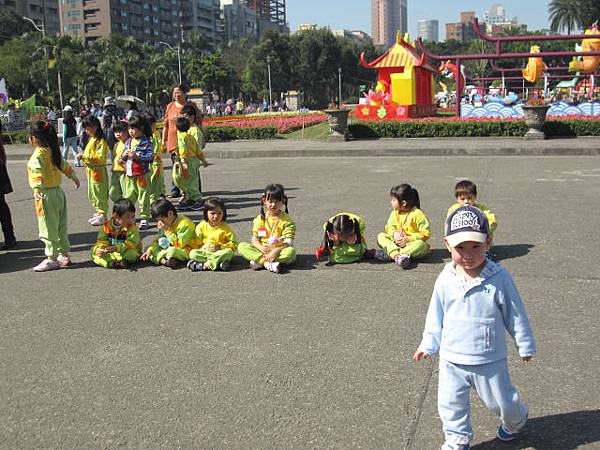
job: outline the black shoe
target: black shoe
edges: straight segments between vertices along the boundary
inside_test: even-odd
[[[193,203],[189,208],[190,209],[193,211],[199,211],[203,210],[204,206],[203,201],[201,200],[194,202]]]
[[[165,266],[171,268],[172,270],[176,270],[183,266],[185,263],[176,259],[172,258],[166,259],[165,265]]]
[[[17,240],[13,238],[12,240],[5,241],[3,245],[0,248],[0,250],[7,251],[7,250],[11,250],[17,247],[18,242]]]
[[[115,269],[119,270],[120,269],[126,269],[128,268],[128,264],[127,261],[123,260],[119,260],[121,261],[117,261],[113,262],[112,268]]]
[[[172,191],[165,197],[170,198],[177,198],[181,197],[181,193],[178,191]]]
[[[175,206],[177,210],[186,211],[191,209],[191,208],[195,203],[194,201],[186,199],[185,199],[176,204]]]
[[[187,268],[193,272],[201,271],[202,269],[198,266],[202,264],[202,263],[194,261],[195,260],[189,260],[187,264]]]

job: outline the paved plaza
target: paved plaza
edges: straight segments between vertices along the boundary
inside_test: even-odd
[[[480,200],[496,210],[499,224],[494,247],[504,266],[512,273],[526,305],[538,344],[538,352],[529,364],[521,363],[512,345],[508,361],[513,379],[530,408],[530,422],[518,441],[508,444],[493,439],[499,422],[473,395],[474,449],[600,449],[600,307],[599,233],[600,213],[600,156],[491,156],[466,156],[312,157],[212,159],[212,165],[202,172],[206,191],[227,200],[229,220],[241,240],[248,240],[262,190],[269,182],[280,182],[288,188],[290,214],[297,222],[298,263],[283,275],[250,271],[238,256],[230,273],[200,273],[141,265],[130,271],[115,271],[94,267],[88,253],[98,231],[86,223],[92,211],[86,197],[85,182],[79,191],[67,180],[63,183],[68,199],[73,268],[37,275],[30,269],[44,257],[23,159],[9,157],[8,168],[16,191],[8,196],[20,248],[0,255],[0,449],[172,449],[438,449],[444,441],[436,408],[437,359],[415,364],[411,358],[420,340],[434,281],[449,257],[442,240],[443,223],[457,179],[468,178],[478,184]],[[314,249],[322,238],[322,221],[337,212],[350,211],[365,217],[369,244],[373,246],[389,215],[389,188],[404,181],[417,186],[432,228],[432,254],[414,270],[402,271],[390,264],[370,263],[328,267],[313,260]],[[232,143],[212,146],[223,157],[248,144]],[[371,141],[361,144],[375,153],[389,144]],[[321,142],[307,146],[327,153],[329,144]],[[146,244],[157,230],[144,231]],[[202,213],[192,213],[188,215],[198,222]],[[485,154],[485,142],[477,149]]]

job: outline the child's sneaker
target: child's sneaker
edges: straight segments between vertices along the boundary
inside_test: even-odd
[[[190,210],[192,205],[195,203],[195,202],[189,199],[187,199],[183,198],[176,206],[176,209],[181,211]]]
[[[59,264],[61,268],[64,268],[69,266],[72,265],[72,262],[69,256],[67,255],[62,255],[62,254],[58,256],[56,260]]]
[[[446,441],[442,447],[441,446],[441,450],[470,450],[470,445],[468,444],[458,444],[451,442]]]
[[[224,261],[219,264],[219,268],[223,271],[226,272],[230,270],[231,263],[228,261]]]
[[[128,268],[128,264],[126,260],[122,260],[118,261],[114,261],[111,268],[119,270],[122,269],[126,269]]]
[[[399,254],[394,259],[395,263],[403,269],[405,270],[411,267],[412,261],[409,255]]]
[[[33,268],[33,271],[38,272],[43,272],[55,270],[60,269],[60,265],[57,261],[46,258],[43,261]]]
[[[266,262],[264,265],[265,268],[269,271],[273,273],[280,273],[280,263],[278,262]]]
[[[172,268],[170,269],[175,270],[181,267],[184,263],[174,258],[169,258],[164,261],[164,265],[167,267]]]
[[[96,212],[95,214],[91,216],[88,220],[88,223],[92,224],[92,222],[93,222],[97,219],[98,215]]]
[[[202,269],[198,266],[202,264],[201,263],[193,260],[189,260],[187,263],[186,267],[193,272],[196,272],[201,270]]]
[[[204,206],[204,204],[202,200],[198,200],[198,201],[193,202],[191,206],[190,205],[190,210],[195,211],[199,211],[203,210]]]
[[[140,231],[145,230],[149,228],[149,224],[147,220],[145,219],[141,219],[138,227]]]
[[[257,262],[252,260],[251,260],[249,264],[251,269],[256,270],[260,270],[264,267]]]
[[[375,259],[376,250],[374,249],[367,249],[364,255],[364,259],[371,260]]]
[[[326,247],[323,244],[319,246],[315,252],[316,259],[319,260],[323,258],[328,255],[329,252],[328,251]]]
[[[392,260],[385,250],[380,249],[375,251],[374,255],[374,259],[381,262],[388,262]]]
[[[506,442],[511,441],[517,438],[518,434],[519,433],[512,433],[506,430],[502,424],[498,429],[496,434],[498,438],[499,439]]]
[[[96,215],[89,223],[94,226],[99,226],[103,225],[106,221],[107,220],[105,216],[101,214],[100,215]]]

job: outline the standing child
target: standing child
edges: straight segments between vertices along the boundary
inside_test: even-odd
[[[149,200],[152,205],[159,197],[165,196],[166,191],[164,176],[162,155],[167,152],[162,141],[161,133],[157,129],[157,120],[155,116],[150,116],[148,120],[149,120],[153,134],[154,158],[151,168],[150,185],[150,198]]]
[[[131,118],[128,124],[130,138],[127,142],[126,147],[122,155],[121,160],[125,166],[124,197],[130,200],[134,203],[138,201],[140,205],[140,222],[139,229],[144,230],[148,228],[148,221],[150,213],[150,191],[149,193],[151,171],[150,166],[154,159],[154,149],[152,139],[152,132],[149,122],[142,116],[136,115]]]
[[[128,136],[127,126],[125,122],[119,121],[112,126],[116,142],[113,151],[114,157],[112,166],[111,183],[109,192],[109,196],[112,202],[115,203],[124,196],[125,186],[125,167],[121,158],[125,150]]]
[[[238,242],[232,229],[226,222],[227,214],[224,201],[216,197],[212,197],[204,200],[204,220],[197,225],[196,230],[197,239],[202,242],[202,248],[191,250],[189,255],[190,259],[187,266],[191,271],[203,271],[210,270],[215,271],[218,269],[225,271],[229,270],[230,264],[233,259]]]
[[[187,209],[198,210],[202,209],[201,199],[202,195],[199,189],[198,173],[199,175],[199,161],[197,155],[196,141],[189,131],[190,125],[187,119],[181,117],[176,120],[177,134],[177,158],[174,164],[173,177],[174,183],[182,192],[183,196],[178,205],[178,209],[185,210]]]
[[[288,214],[288,200],[282,184],[271,184],[266,187],[262,197],[260,214],[254,219],[251,244],[244,242],[239,244],[238,249],[240,255],[250,262],[250,267],[255,270],[266,269],[274,273],[279,273],[282,265],[292,264],[296,258],[296,253],[293,246],[296,228],[295,222]]]
[[[378,244],[384,250],[376,251],[375,258],[382,261],[392,260],[403,269],[409,269],[413,264],[415,259],[422,258],[430,253],[430,247],[427,241],[430,237],[429,221],[420,207],[420,201],[418,191],[408,184],[402,184],[392,188],[390,192],[392,212],[383,232],[378,235]]]
[[[414,355],[414,360],[419,361],[440,351],[439,371],[438,408],[445,435],[443,450],[468,450],[473,435],[470,419],[469,391],[473,386],[482,400],[502,420],[496,436],[505,442],[515,439],[527,420],[529,410],[522,402],[510,380],[507,362],[507,349],[505,330],[514,338],[522,361],[529,361],[536,350],[535,342],[522,300],[511,276],[502,266],[486,259],[485,253],[490,244],[489,228],[486,216],[479,209],[466,205],[456,210],[447,218],[445,229],[445,243],[452,256],[452,262],[448,263],[436,281],[428,312],[422,341]]]
[[[144,261],[150,261],[157,265],[164,265],[172,269],[176,269],[184,265],[189,259],[189,255],[192,250],[201,247],[201,242],[197,239],[193,222],[185,216],[178,216],[178,212],[172,203],[165,199],[160,198],[151,205],[152,218],[157,221],[157,227],[159,230],[159,234],[153,242],[142,255],[140,259]]]
[[[98,118],[92,115],[88,115],[84,119],[82,124],[89,138],[86,146],[84,152],[77,155],[78,159],[86,166],[86,174],[88,186],[88,197],[95,210],[94,214],[89,220],[90,225],[101,226],[106,220],[106,215],[108,210],[109,182],[106,166],[108,151],[108,147]]]
[[[490,239],[493,243],[493,236],[497,227],[496,215],[492,211],[483,204],[477,202],[477,186],[472,182],[468,180],[462,180],[455,185],[455,195],[456,201],[448,210],[447,217],[458,208],[464,206],[473,206],[480,209],[486,216],[488,220],[489,226]],[[493,260],[496,257],[489,248],[488,255]]]
[[[140,234],[138,228],[135,223],[135,205],[128,199],[121,198],[114,203],[112,217],[100,229],[96,243],[92,249],[91,254],[93,262],[102,267],[117,269],[126,269],[129,265],[139,260],[142,249],[142,244]]]
[[[53,126],[48,121],[36,121],[31,124],[29,132],[29,142],[35,149],[27,164],[29,183],[33,191],[39,231],[39,237],[44,242],[46,259],[32,269],[37,272],[42,272],[59,269],[70,265],[71,261],[68,253],[70,249],[67,228],[67,204],[65,194],[61,187],[62,173],[73,180],[78,189],[80,183],[73,169],[62,157],[56,132]]]
[[[190,125],[189,134],[193,136],[197,144],[197,156],[204,167],[208,167],[209,164],[205,158],[205,153],[206,141],[204,133],[202,129],[202,115],[199,119],[197,116],[197,109],[192,105],[187,104],[182,108],[181,115],[189,121]]]
[[[330,263],[345,264],[356,262],[367,256],[367,247],[365,233],[365,224],[363,218],[351,213],[339,213],[327,220],[323,226],[324,230],[324,235],[323,242],[316,252],[316,258],[320,259],[328,254]]]

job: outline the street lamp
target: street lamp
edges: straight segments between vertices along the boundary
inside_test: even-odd
[[[25,16],[22,16],[23,19],[30,22],[36,30],[42,33],[42,36],[45,41],[45,29],[43,21],[40,22],[42,23],[38,26],[33,19],[30,18]],[[44,51],[46,59],[46,85],[47,91],[49,94],[50,90],[49,86],[48,63],[48,57],[47,48],[45,44],[44,45]]]
[[[270,65],[271,59],[270,55],[267,55],[266,59],[268,67],[268,76],[269,96],[269,111],[272,112],[272,93],[271,76],[271,72]]]
[[[173,51],[177,50],[178,62],[179,82],[180,86],[182,83],[182,76],[181,55],[181,46],[179,45],[175,48],[171,45],[165,42],[160,42],[158,43],[166,46]]]
[[[342,100],[342,69],[340,66],[338,69],[339,86],[338,95],[338,108],[341,108]]]

